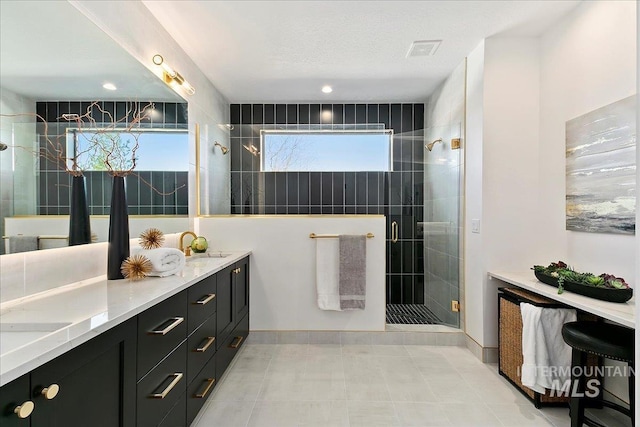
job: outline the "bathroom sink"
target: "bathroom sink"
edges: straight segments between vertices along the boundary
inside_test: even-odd
[[[190,256],[186,257],[186,261],[191,261],[206,258],[225,258],[231,255],[230,253],[226,253],[218,251],[214,251],[216,252],[199,253],[193,254]]]
[[[207,256],[213,258],[225,258],[231,255],[230,253],[216,252],[211,252],[207,253]]]

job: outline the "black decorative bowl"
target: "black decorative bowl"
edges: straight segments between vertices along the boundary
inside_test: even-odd
[[[611,288],[591,286],[564,280],[563,288],[568,291],[596,299],[617,303],[624,303],[631,299],[633,295],[633,289],[615,289]],[[540,281],[551,286],[558,287],[558,279],[542,272],[534,271],[536,278]]]

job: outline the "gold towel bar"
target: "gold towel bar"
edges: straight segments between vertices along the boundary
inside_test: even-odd
[[[318,235],[314,233],[310,233],[309,236],[309,237],[313,239],[318,238],[338,238],[339,236],[340,235],[334,234],[330,234]],[[366,236],[368,238],[373,238],[375,234],[371,233],[367,233]]]

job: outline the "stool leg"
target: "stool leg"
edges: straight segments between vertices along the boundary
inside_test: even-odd
[[[629,391],[630,407],[632,426],[636,427],[635,426],[635,370],[635,366],[634,362],[628,362],[629,372]]]
[[[572,394],[570,398],[570,405],[571,427],[583,427],[585,407],[584,393],[586,386],[586,375],[575,376],[572,368]],[[584,367],[586,366],[587,358],[587,353],[582,352],[574,348],[572,351],[572,367],[580,367],[580,373],[584,375]],[[582,395],[582,397],[574,396],[574,389],[577,395]]]

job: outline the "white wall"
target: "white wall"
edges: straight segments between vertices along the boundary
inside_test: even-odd
[[[636,3],[623,1],[584,2],[537,38],[490,38],[469,56],[468,66],[467,145],[466,272],[466,333],[484,347],[495,347],[497,343],[497,312],[496,289],[500,283],[486,279],[486,272],[492,270],[525,270],[534,264],[544,264],[561,258],[579,270],[613,273],[625,277],[637,275],[639,254],[635,236],[573,232],[565,230],[565,123],[571,119],[636,93],[636,54],[637,48]],[[625,381],[610,381],[607,388],[619,397],[626,398]],[[470,233],[470,220],[482,218],[481,235]]]
[[[636,93],[636,3],[627,1],[601,1],[597,2],[585,2],[543,35],[541,39],[540,108],[540,133],[539,155],[544,161],[540,163],[540,186],[541,218],[545,226],[539,231],[549,247],[560,248],[557,258],[567,259],[576,269],[597,272],[610,272],[623,277],[634,277],[638,257],[635,252],[635,240],[633,236],[565,231],[565,122],[571,119]]]
[[[483,155],[483,199],[481,231],[484,235],[483,248],[486,269],[526,270],[542,256],[541,264],[550,254],[541,249],[539,238],[539,217],[540,201],[538,197],[539,84],[538,41],[533,38],[520,38],[512,39],[490,38],[485,41]],[[484,329],[483,342],[485,346],[497,346],[497,287],[495,282],[488,280],[485,274],[484,309],[485,322],[493,327]]]
[[[468,60],[467,149],[466,250],[467,334],[484,347],[495,347],[497,343],[497,321],[496,282],[486,279],[486,272],[493,269],[510,270],[525,270],[535,263],[542,264],[563,258],[578,269],[597,272],[609,272],[632,278],[636,270],[635,240],[633,236],[570,232],[565,230],[565,121],[635,93],[636,29],[634,2],[585,2],[550,28],[539,38],[489,38],[470,55]],[[480,235],[470,233],[470,220],[482,219]]]
[[[160,53],[170,65],[180,72],[196,89],[195,95],[181,94],[189,103],[188,115],[190,136],[193,148],[190,153],[189,187],[195,189],[195,124],[199,123],[201,132],[201,160],[203,179],[203,188],[210,190],[205,195],[203,214],[229,214],[230,174],[230,156],[221,156],[219,151],[212,155],[214,141],[218,141],[225,146],[229,147],[229,134],[220,126],[229,123],[229,103],[223,94],[218,91],[191,59],[143,4],[138,1],[102,2],[79,0],[70,2],[135,58],[161,79],[162,73],[160,67],[154,65],[152,61],[153,55]],[[192,219],[196,212],[196,191],[189,191],[189,212]]]
[[[471,338],[484,347],[497,347],[497,282],[488,279],[486,273],[492,269],[527,270],[541,252],[538,236],[538,166],[539,84],[538,41],[534,38],[489,38],[468,57],[467,92],[466,223],[465,229],[466,332]],[[480,234],[471,233],[471,220],[480,220]]]
[[[539,144],[540,216],[543,226],[539,230],[545,244],[558,250],[557,256],[549,255],[541,260],[546,263],[556,258],[565,260],[577,269],[596,273],[609,272],[625,278],[633,277],[636,271],[640,252],[636,252],[636,237],[627,235],[573,232],[565,230],[565,123],[569,120],[637,93],[636,79],[637,39],[636,2],[622,1],[594,1],[583,3],[566,17],[543,34],[540,40],[540,140]],[[614,378],[607,383],[607,390],[628,401],[627,382],[622,378]],[[629,281],[638,290],[639,281]]]
[[[251,330],[269,330],[273,331],[296,330],[367,331],[385,331],[385,219],[381,216],[355,217],[333,216],[318,217],[310,216],[265,216],[202,218],[196,218],[197,233],[210,241],[210,250],[252,250],[250,269],[251,280],[250,295],[251,310],[250,323]],[[376,237],[367,240],[367,285],[365,310],[337,312],[320,310],[316,302],[315,259],[316,241],[308,237],[311,232],[319,234],[365,234],[371,231]]]
[[[479,344],[483,344],[484,317],[483,313],[485,304],[483,291],[486,269],[484,265],[483,234],[471,233],[471,221],[475,219],[482,220],[482,211],[483,189],[482,182],[483,168],[483,132],[484,116],[483,112],[484,96],[484,40],[467,58],[466,130],[465,159],[465,192],[464,257],[465,261],[464,267],[465,305],[463,309],[465,313],[464,331]]]

